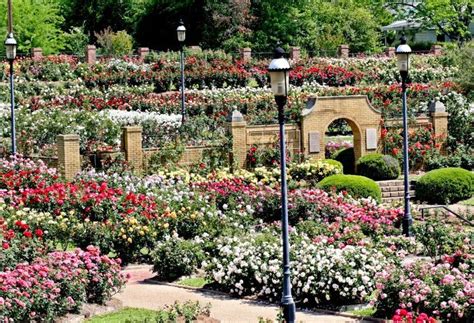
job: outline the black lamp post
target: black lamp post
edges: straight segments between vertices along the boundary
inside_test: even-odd
[[[17,152],[16,147],[16,140],[15,117],[15,110],[14,87],[14,69],[13,64],[16,57],[16,49],[17,43],[14,37],[12,32],[10,32],[7,37],[5,42],[6,54],[7,59],[10,64],[10,82],[11,116],[11,151],[14,156]]]
[[[180,59],[181,81],[181,108],[182,120],[182,124],[184,124],[185,118],[185,95],[184,91],[185,87],[184,72],[184,43],[186,36],[186,29],[184,25],[182,20],[180,20],[180,24],[177,28],[177,38],[180,45]]]
[[[285,51],[281,48],[275,48],[275,55],[268,68],[271,81],[271,88],[274,95],[278,108],[279,129],[280,139],[280,152],[281,174],[281,197],[282,219],[283,260],[283,293],[281,302],[284,318],[287,323],[295,322],[295,304],[291,292],[290,265],[290,260],[289,256],[290,248],[289,242],[287,194],[286,165],[285,131],[284,116],[284,107],[287,101],[289,82],[289,72],[291,69],[289,63],[284,57]]]
[[[396,52],[398,62],[398,66],[402,82],[402,98],[403,120],[403,158],[404,180],[404,215],[402,223],[403,233],[407,237],[412,235],[411,229],[413,220],[411,215],[410,208],[409,178],[408,144],[407,106],[406,101],[407,82],[409,70],[409,56],[412,51],[410,47],[407,43],[407,38],[403,35],[400,40],[401,44],[397,47]]]

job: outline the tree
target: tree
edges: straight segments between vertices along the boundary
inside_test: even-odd
[[[472,20],[472,15],[474,8],[474,0],[425,0],[418,2],[409,2],[401,1],[395,2],[387,0],[386,6],[397,9],[401,17],[406,19],[419,21],[424,28],[436,28],[437,32],[446,36],[450,39],[461,43],[471,39],[469,26]]]
[[[49,54],[56,53],[64,48],[64,40],[60,27],[64,19],[60,14],[60,8],[58,2],[54,0],[13,0],[13,26],[15,37],[18,43],[18,52],[28,52],[35,47],[42,47],[44,54]],[[7,34],[7,2],[3,0],[0,4],[0,12],[4,12],[5,15],[0,16],[0,32],[3,36]],[[0,46],[0,51],[4,53],[4,46]]]
[[[85,31],[89,36],[93,36],[94,32],[98,32],[110,27],[113,31],[122,30],[132,31],[133,27],[133,18],[136,18],[135,14],[141,10],[147,3],[141,0],[59,0],[65,20],[64,20],[63,30],[70,30],[70,28],[77,26],[84,26]]]
[[[204,28],[203,39],[206,46],[211,47],[222,47],[227,51],[233,51],[250,45],[250,40],[253,31],[252,29],[255,18],[252,14],[251,9],[251,0],[208,0],[205,7],[205,17],[206,23]]]

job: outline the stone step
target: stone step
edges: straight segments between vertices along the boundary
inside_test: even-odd
[[[382,197],[388,197],[403,196],[405,194],[405,190],[402,189],[402,190],[387,192],[382,192]],[[413,190],[408,190],[408,191],[410,194],[410,196],[415,196],[415,191]]]
[[[377,181],[377,183],[380,187],[397,186],[402,186],[404,185],[404,181],[402,180],[387,180],[385,181]],[[416,181],[412,180],[410,182],[411,185],[415,184]]]
[[[404,191],[404,187],[403,185],[401,186],[388,186],[380,187],[382,192],[387,192],[400,191]],[[409,188],[409,189],[414,190],[414,185],[410,185]]]
[[[394,197],[403,197],[404,195],[404,190],[400,190],[402,191],[383,192],[382,191],[382,196],[383,198]],[[411,190],[409,190],[410,196],[413,197],[415,196],[415,191]]]

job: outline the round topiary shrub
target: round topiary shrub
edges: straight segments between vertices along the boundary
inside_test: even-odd
[[[430,171],[423,176],[417,181],[415,189],[417,199],[431,203],[437,204],[435,203],[445,204],[458,202],[458,201],[470,198],[474,193],[474,174],[471,172],[461,168],[445,168]]]
[[[350,195],[355,198],[366,198],[371,197],[380,202],[381,200],[381,190],[377,183],[371,179],[366,177],[355,175],[333,175],[328,177],[327,177],[320,182],[318,186],[322,189],[326,191],[331,191],[335,190],[336,192],[345,191]]]
[[[400,167],[398,161],[393,157],[388,155],[384,155],[377,153],[373,153],[362,157],[357,161],[357,165],[356,169],[358,174],[375,180],[385,180],[396,179],[400,174]]]
[[[335,160],[340,162],[343,166],[343,170],[344,174],[355,174],[355,160],[354,149],[352,148],[348,148],[343,150],[342,150],[337,153],[334,158]]]

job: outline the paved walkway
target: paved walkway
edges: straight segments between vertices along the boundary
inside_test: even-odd
[[[126,268],[125,272],[132,275],[124,291],[115,297],[122,301],[124,306],[152,309],[160,309],[168,304],[172,304],[176,301],[180,302],[184,302],[188,300],[197,301],[204,305],[211,302],[211,316],[223,322],[248,322],[257,323],[259,318],[270,319],[274,320],[277,316],[278,306],[264,304],[254,301],[234,298],[216,293],[177,287],[164,284],[145,283],[144,280],[153,277],[150,268],[152,267],[142,266]],[[333,323],[360,322],[359,320],[341,316],[337,316],[319,313],[297,311],[297,322]]]

